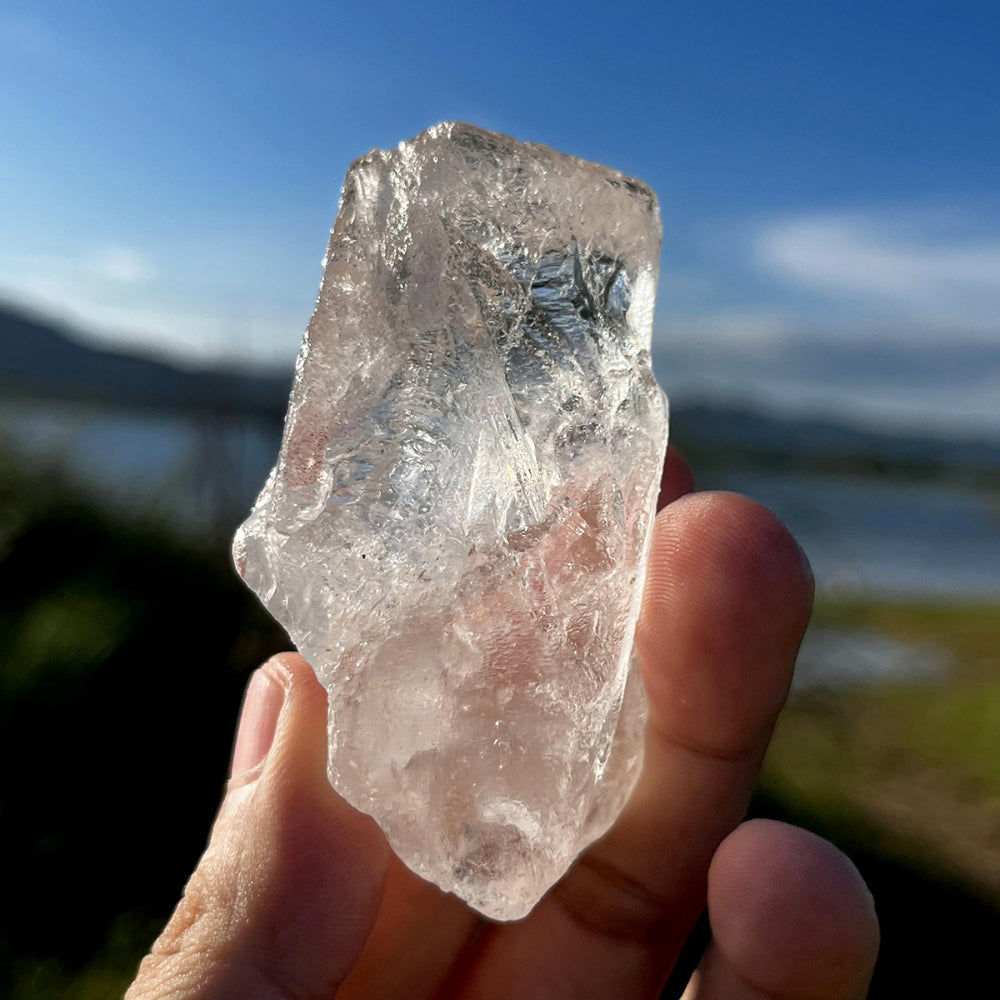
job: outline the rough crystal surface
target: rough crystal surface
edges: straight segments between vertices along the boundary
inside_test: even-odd
[[[633,634],[666,435],[666,402],[650,371],[649,347],[660,241],[659,207],[648,187],[607,168],[464,124],[444,123],[389,151],[374,151],[351,166],[330,240],[319,300],[300,351],[279,460],[233,546],[238,570],[286,630],[329,692],[329,777],[339,794],[377,820],[397,854],[412,869],[495,919],[523,917],[585,847],[609,828],[630,792],[640,766],[645,700],[633,661]]]

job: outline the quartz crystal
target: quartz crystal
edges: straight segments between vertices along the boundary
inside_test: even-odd
[[[279,459],[233,546],[237,569],[288,633],[329,693],[329,778],[342,797],[377,820],[398,856],[414,871],[496,920],[521,918],[619,814],[640,769],[645,700],[633,657],[633,637],[666,438],[666,403],[651,371],[649,350],[661,231],[656,197],[647,186],[608,168],[463,124],[444,123],[389,151],[372,151],[348,170],[327,254],[319,298],[299,355]]]

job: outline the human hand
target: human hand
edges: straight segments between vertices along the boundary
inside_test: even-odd
[[[871,898],[852,863],[827,842],[795,827],[759,819],[741,824],[771,732],[785,698],[812,601],[812,576],[797,544],[774,516],[748,499],[730,494],[692,494],[688,468],[671,449],[660,500],[671,501],[657,518],[637,640],[650,708],[644,769],[632,798],[612,830],[586,852],[525,920],[496,925],[408,871],[391,853],[375,823],[339,799],[326,780],[326,695],[306,663],[293,653],[274,657],[252,677],[244,703],[227,791],[206,850],[173,917],[140,968],[126,1000],[221,1000],[250,997],[272,1000],[490,998],[656,998],[706,901],[713,938],[684,1000],[851,1000],[865,996],[878,948],[878,927]]]

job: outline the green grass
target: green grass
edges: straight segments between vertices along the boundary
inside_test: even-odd
[[[816,623],[834,623],[875,629],[905,642],[931,643],[950,654],[953,666],[947,677],[938,682],[894,683],[861,688],[845,695],[856,730],[870,733],[869,743],[913,751],[929,766],[943,768],[962,778],[982,785],[984,792],[1000,797],[1000,606],[983,603],[955,604],[904,603],[855,600],[824,604],[817,609]]]
[[[39,1000],[61,997],[77,1000],[108,1000],[123,996],[135,976],[138,963],[162,925],[162,919],[127,912],[115,920],[103,945],[82,967],[62,960],[58,955],[36,956],[15,962],[10,987],[9,1000]]]
[[[996,607],[983,604],[932,604],[853,600],[822,603],[817,609],[816,624],[875,629],[904,642],[932,643],[949,653],[953,666],[944,679],[899,681],[809,692],[793,697],[778,726],[764,768],[762,786],[768,793],[793,802],[834,824],[849,819],[871,823],[891,840],[912,843],[960,872],[985,892],[1000,895],[1000,852],[996,835],[1000,821],[1000,614]]]
[[[819,601],[814,613],[813,624],[876,629],[904,641],[931,641],[949,650],[954,656],[958,674],[966,678],[978,671],[987,673],[1000,665],[1000,608],[996,603],[968,602],[895,601],[855,597],[834,600],[828,599]]]
[[[754,812],[808,827],[838,845],[855,861],[873,892],[882,928],[882,946],[870,1000],[892,1000],[904,996],[946,996],[973,991],[976,981],[993,978],[992,950],[1000,934],[1000,614],[996,607],[980,604],[897,602],[856,598],[821,602],[814,617],[817,625],[876,630],[903,642],[931,643],[948,652],[953,666],[945,678],[892,682],[803,692],[792,697],[779,722],[765,763]]]

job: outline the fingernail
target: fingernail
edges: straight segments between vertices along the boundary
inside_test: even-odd
[[[273,742],[277,724],[284,698],[284,692],[281,686],[269,677],[263,669],[258,669],[250,679],[244,698],[233,752],[230,781],[238,781],[263,762]]]

